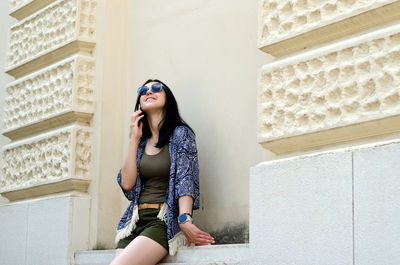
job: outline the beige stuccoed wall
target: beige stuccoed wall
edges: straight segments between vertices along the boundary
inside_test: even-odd
[[[249,191],[249,168],[259,162],[272,159],[273,155],[258,144],[256,137],[256,104],[257,68],[271,61],[272,57],[257,49],[257,1],[242,0],[233,2],[228,0],[218,1],[203,0],[191,1],[179,0],[173,4],[163,1],[141,1],[135,0],[128,3],[127,46],[126,68],[127,74],[127,90],[126,104],[129,110],[121,115],[124,120],[124,157],[128,146],[129,121],[136,99],[136,89],[148,78],[157,78],[165,82],[172,90],[178,102],[181,115],[195,131],[199,155],[201,195],[201,209],[195,213],[195,223],[207,231],[214,233],[221,242],[247,240]],[[121,195],[121,215],[127,204],[126,199]],[[222,238],[222,234],[230,236]]]
[[[121,201],[119,196],[120,190],[116,181],[116,170],[124,159],[122,150],[125,133],[123,127],[123,117],[128,108],[124,101],[126,97],[126,26],[127,14],[126,10],[127,0],[101,0],[99,4],[99,21],[96,28],[98,33],[95,54],[98,67],[96,69],[96,86],[97,90],[96,101],[96,115],[93,120],[94,129],[97,133],[94,146],[95,162],[95,177],[92,181],[89,192],[92,196],[90,228],[90,249],[101,249],[114,248],[114,240],[117,223],[120,217],[120,209]]]

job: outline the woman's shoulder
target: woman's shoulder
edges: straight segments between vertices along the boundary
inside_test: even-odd
[[[178,141],[182,140],[186,138],[195,138],[195,136],[193,132],[188,126],[184,125],[178,125],[174,130],[172,135],[174,139],[178,140]]]

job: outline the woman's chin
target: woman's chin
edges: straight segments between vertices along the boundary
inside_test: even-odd
[[[152,112],[160,110],[164,109],[163,108],[163,106],[160,106],[156,104],[148,103],[150,104],[145,104],[142,106],[141,106],[143,111],[146,113]]]

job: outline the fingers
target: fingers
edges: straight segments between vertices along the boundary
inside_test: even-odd
[[[194,240],[192,241],[196,244],[201,245],[208,245],[214,243],[215,243],[214,239],[210,238],[203,238],[199,237]]]
[[[187,239],[187,246],[190,246],[190,243],[194,243],[197,245],[209,245],[215,243],[214,238],[209,234],[203,231],[198,228],[193,224],[189,222],[180,226],[181,229],[184,233]]]
[[[131,118],[130,129],[131,127],[130,139],[139,139],[142,135],[142,133],[143,123],[139,121],[144,117],[144,114],[142,110],[137,110],[132,114]]]
[[[190,241],[198,245],[207,245],[215,243],[214,238],[210,235],[209,234],[198,229],[195,232],[190,234]]]
[[[139,116],[140,115],[137,115],[133,114],[132,117],[131,123],[131,127],[135,126],[139,126],[139,122],[141,118],[142,119],[144,116],[144,114]]]
[[[144,115],[141,115],[137,117],[135,121],[136,126],[138,123],[139,123],[140,119],[144,117]]]
[[[197,239],[195,240],[190,241],[194,243],[197,245],[210,245],[216,242],[214,240],[204,239]]]
[[[189,247],[190,247],[191,243],[193,243],[197,245],[209,245],[213,243],[215,243],[214,240],[207,239],[203,238],[199,238],[191,237],[186,236],[187,241],[186,246]]]
[[[210,244],[215,243],[214,238],[213,239],[210,235],[209,237],[198,237],[196,241],[196,243],[206,244]]]
[[[212,241],[215,239],[209,235],[205,236],[207,235],[198,235],[197,238],[206,240],[210,240]]]
[[[203,231],[196,227],[196,233],[198,237],[204,238],[213,239],[210,234]]]
[[[136,120],[141,113],[142,115],[143,111],[142,110],[138,110],[134,112],[131,116],[131,120],[132,122],[136,121]]]
[[[211,235],[199,229],[198,233],[203,236],[209,237],[212,238]]]

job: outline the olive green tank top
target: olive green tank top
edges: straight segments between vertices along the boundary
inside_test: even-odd
[[[140,176],[144,187],[141,194],[139,198],[139,203],[162,203],[164,202],[169,183],[170,161],[169,148],[169,144],[166,144],[159,153],[153,155],[149,155],[144,152],[140,161],[139,168]]]

